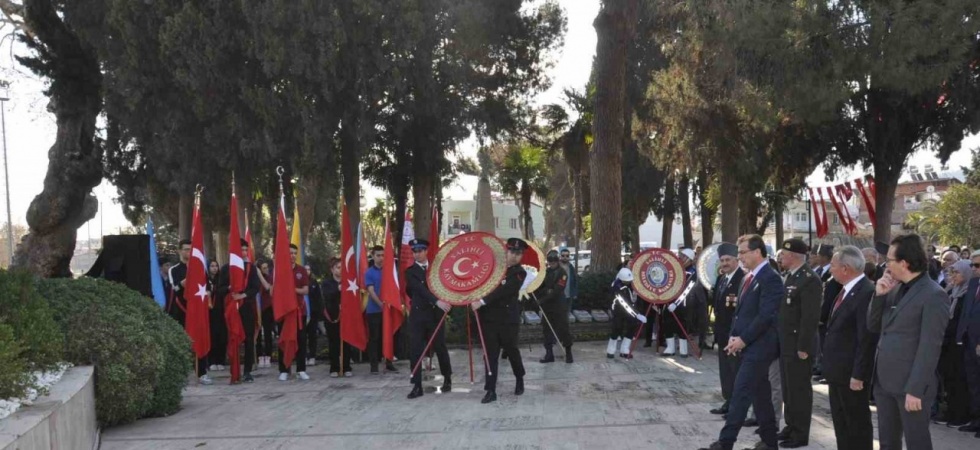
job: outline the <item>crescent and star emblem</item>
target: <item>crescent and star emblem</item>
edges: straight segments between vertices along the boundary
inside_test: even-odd
[[[462,257],[453,264],[452,269],[453,274],[457,277],[463,277],[470,273],[475,268],[479,267],[479,262],[475,261],[468,265],[469,269],[465,272],[460,269],[461,264],[465,261],[472,261],[472,258],[468,257]]]

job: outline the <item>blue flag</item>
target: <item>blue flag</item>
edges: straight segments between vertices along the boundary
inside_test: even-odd
[[[160,272],[160,267],[155,239],[155,234],[152,219],[148,219],[146,226],[146,231],[149,237],[150,271],[151,289],[154,300],[159,304],[162,309],[166,304],[166,297],[164,292],[163,281]]]

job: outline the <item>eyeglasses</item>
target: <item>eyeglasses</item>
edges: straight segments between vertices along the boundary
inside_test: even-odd
[[[900,261],[899,259],[895,258],[886,258],[887,262],[896,262]]]
[[[970,266],[972,268],[980,268],[980,263],[971,263]]]

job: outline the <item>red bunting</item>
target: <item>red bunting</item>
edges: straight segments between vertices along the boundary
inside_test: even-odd
[[[818,187],[817,192],[819,199],[819,211],[818,238],[821,238],[825,236],[829,233],[829,224],[827,212],[826,207],[826,202],[823,195],[823,193]]]
[[[867,210],[873,228],[877,228],[876,213],[874,201],[869,195],[868,191],[863,184],[860,179],[854,180],[854,182],[863,200]]]

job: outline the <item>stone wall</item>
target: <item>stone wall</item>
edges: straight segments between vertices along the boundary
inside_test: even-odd
[[[98,437],[95,406],[93,368],[89,366],[72,368],[67,371],[59,382],[52,386],[48,395],[38,398],[33,405],[22,407],[19,411],[0,422],[0,449],[34,450],[69,449],[88,450],[95,448]]]

